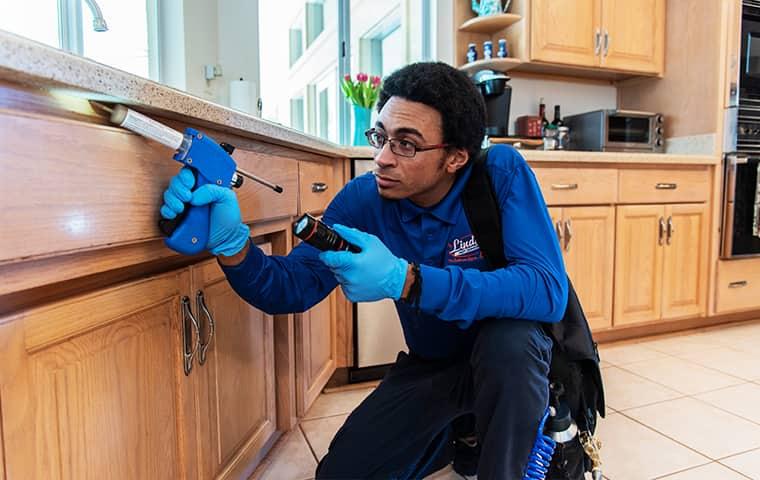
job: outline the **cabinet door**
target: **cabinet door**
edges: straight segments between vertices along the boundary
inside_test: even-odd
[[[597,43],[597,32],[599,28],[601,11],[600,0],[533,0],[531,11],[531,60],[582,66],[598,66],[599,62]]]
[[[705,315],[706,311],[707,283],[707,258],[709,254],[707,220],[707,207],[703,204],[676,204],[665,207],[666,223],[666,247],[664,251],[664,260],[662,302],[662,318],[668,318]]]
[[[0,367],[0,386],[2,398],[2,424],[5,446],[5,473],[9,478],[28,479],[80,478],[87,479],[198,478],[193,375],[187,376],[183,372],[181,290],[190,284],[187,270],[109,288],[49,304],[0,319],[0,338],[4,359]]]
[[[602,24],[603,28],[601,65],[604,67],[629,71],[649,73],[658,73],[663,71],[663,63],[665,16],[665,0],[602,0]]]
[[[236,294],[227,281],[215,259],[193,267],[193,303],[201,330],[201,343],[198,368],[204,383],[199,389],[200,401],[201,442],[204,458],[203,478],[247,478],[256,466],[259,455],[276,430],[275,384],[273,318],[249,305]],[[262,249],[269,254],[269,245],[263,245]],[[203,349],[208,344],[205,356]]]
[[[567,271],[592,329],[608,327],[612,326],[612,285],[613,281],[615,226],[614,219],[614,207],[565,207],[563,213],[564,246],[563,251]]]
[[[655,320],[660,318],[661,306],[661,284],[665,230],[664,207],[659,205],[617,206],[616,234],[614,306],[613,324],[617,326]]]
[[[296,348],[296,391],[297,413],[299,417],[305,413],[318,396],[321,390],[335,371],[336,365],[335,304],[336,300],[336,293],[334,292],[309,310],[296,316],[295,326]]]

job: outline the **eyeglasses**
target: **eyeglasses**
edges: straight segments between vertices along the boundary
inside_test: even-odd
[[[440,144],[419,146],[410,141],[391,138],[373,128],[364,132],[370,145],[377,149],[382,149],[386,143],[389,143],[391,152],[400,156],[411,158],[415,156],[417,152],[422,152],[430,150],[445,148],[449,147],[449,144]]]

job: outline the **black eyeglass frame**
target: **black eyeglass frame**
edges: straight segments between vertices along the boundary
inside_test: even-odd
[[[408,158],[414,158],[418,152],[421,152],[450,147],[450,144],[438,144],[417,146],[414,142],[407,140],[402,140],[390,137],[380,132],[374,128],[370,128],[364,132],[365,135],[370,145],[374,148],[378,150],[382,149],[386,143],[390,143],[390,148],[392,153]],[[411,144],[414,148],[412,155],[408,155],[396,150],[396,149],[401,141]],[[373,145],[372,137],[373,135],[377,135],[385,139],[380,146]]]

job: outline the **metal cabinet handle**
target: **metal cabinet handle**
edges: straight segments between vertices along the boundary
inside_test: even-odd
[[[658,238],[658,243],[659,245],[663,245],[663,241],[665,230],[665,221],[663,217],[659,217]]]
[[[578,188],[578,184],[576,183],[571,183],[567,184],[551,184],[551,188],[554,190],[574,190]]]
[[[189,297],[183,296],[181,300],[182,316],[182,331],[183,363],[183,369],[186,376],[191,373],[193,359],[198,349],[200,338],[200,330],[197,320],[191,310]],[[195,328],[197,341],[192,342],[192,329]]]
[[[605,28],[604,35],[604,40],[603,55],[605,58],[608,54],[609,48],[610,41],[611,42],[609,33]]]
[[[737,281],[731,282],[728,284],[728,288],[740,288],[745,287],[748,285],[748,281],[744,280],[740,280],[742,281]]]
[[[661,190],[673,190],[677,189],[677,183],[657,183],[655,186],[656,189]]]
[[[594,35],[594,54],[595,56],[600,54],[601,48],[601,32],[599,28],[597,28]]]
[[[328,185],[326,183],[322,182],[316,182],[312,183],[312,192],[315,193],[319,193],[324,192],[328,189]]]
[[[572,227],[571,223],[571,219],[567,219],[565,222],[565,249],[564,247],[565,253],[569,251],[571,241],[573,237]]]
[[[555,229],[560,246],[562,249],[563,239],[563,233],[562,220],[560,220],[555,223]]]
[[[667,229],[666,242],[668,246],[669,244],[670,246],[672,237],[675,232],[675,228],[674,228],[672,216],[669,216],[667,220]]]
[[[205,316],[209,326],[209,332],[207,340],[203,342],[199,335],[200,350],[199,357],[199,365],[204,365],[206,360],[206,355],[215,333],[215,321],[205,302],[203,291],[198,291],[196,297],[197,308],[198,312],[202,312],[204,316]]]

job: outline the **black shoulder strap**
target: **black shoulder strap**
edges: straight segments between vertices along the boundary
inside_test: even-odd
[[[470,177],[462,195],[464,210],[475,237],[481,249],[482,253],[492,269],[504,267],[507,263],[503,249],[501,218],[499,206],[489,175],[486,169],[486,162],[490,148],[486,148],[480,151],[479,155],[474,158]]]
[[[473,162],[471,174],[462,194],[464,210],[473,233],[484,257],[492,269],[503,268],[508,264],[504,252],[500,209],[486,165],[489,149],[483,149]],[[605,413],[603,388],[599,368],[599,356],[588,323],[573,286],[568,277],[568,302],[562,321],[552,324],[543,324],[544,330],[553,340],[555,345],[572,361],[591,362],[589,366],[592,381],[596,388],[596,398],[591,401],[603,417]]]

